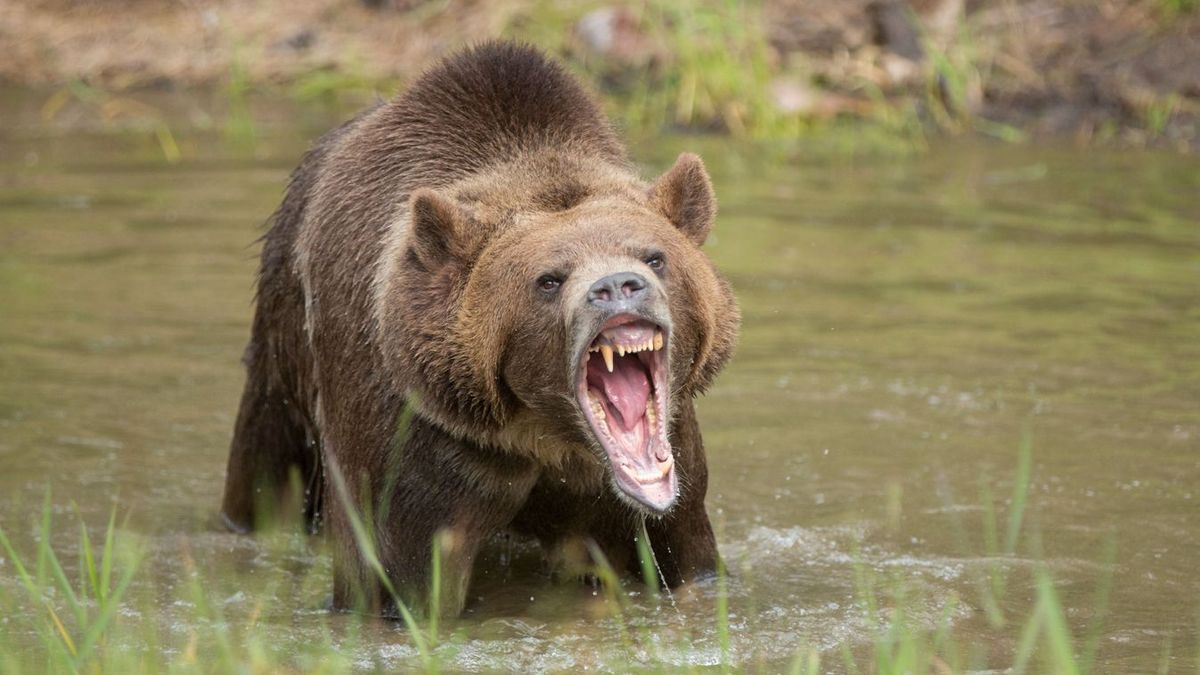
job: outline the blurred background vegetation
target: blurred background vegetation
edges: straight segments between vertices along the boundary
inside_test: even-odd
[[[1196,302],[1200,176],[1194,156],[1127,148],[1200,149],[1200,0],[669,0],[562,2],[547,0],[0,0],[0,535],[0,672],[313,672],[496,669],[813,672],[1195,672],[1200,659],[1195,501],[1200,478],[1200,307]],[[685,149],[702,153],[718,187],[724,222],[705,247],[736,286],[746,322],[737,362],[703,405],[713,481],[708,500],[732,575],[675,596],[609,583],[601,590],[547,583],[536,547],[500,542],[472,618],[412,628],[323,611],[332,565],[326,542],[284,529],[249,538],[218,532],[214,521],[250,311],[256,236],[302,150],[340,116],[400,89],[443,54],[493,36],[533,42],[559,58],[595,88],[651,176]],[[857,162],[860,151],[904,155]],[[1063,143],[1118,148],[1077,152]],[[1023,436],[1013,472],[1011,440]]]
[[[848,129],[871,138],[920,143],[931,134],[977,133],[1009,140],[1059,136],[1080,143],[1168,146],[1186,152],[1200,148],[1200,0],[722,0],[265,0],[253,3],[230,0],[10,0],[0,5],[0,80],[10,86],[46,90],[45,118],[66,123],[65,110],[81,106],[108,122],[149,123],[170,156],[172,140],[146,93],[183,90],[212,92],[234,134],[246,132],[245,97],[259,94],[357,106],[379,95],[390,96],[435,59],[463,45],[495,36],[530,41],[559,57],[590,80],[626,129],[653,133],[674,127],[773,140]]]

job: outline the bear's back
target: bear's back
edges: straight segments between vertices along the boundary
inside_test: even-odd
[[[414,189],[442,187],[495,165],[516,160],[545,148],[554,148],[555,152],[598,159],[618,166],[626,163],[625,150],[595,101],[566,70],[534,48],[507,42],[489,42],[463,51],[439,63],[419,77],[406,92],[362,116],[331,152],[329,173],[346,198],[351,209],[373,199],[393,203]]]
[[[624,162],[624,149],[595,102],[569,73],[534,48],[503,42],[492,42],[458,53],[424,74],[408,91],[383,109],[380,121],[411,144],[404,148],[411,160],[437,176],[430,181],[439,184],[550,146],[558,151],[585,154],[616,163]]]

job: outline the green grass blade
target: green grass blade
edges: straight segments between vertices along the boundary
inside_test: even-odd
[[[840,646],[840,650],[845,671],[850,675],[858,675],[859,670],[848,642],[842,642]]]
[[[47,602],[46,608],[53,623],[53,625],[62,641],[73,658],[77,657],[78,651],[75,644],[68,631],[55,611],[52,605]]]
[[[1005,542],[1005,553],[1011,555],[1015,553],[1019,537],[1031,479],[1032,465],[1032,427],[1027,425],[1023,431],[1019,448],[1017,473],[1014,480],[1013,494],[1009,512]]]
[[[644,516],[640,524],[640,531],[635,540],[642,576],[649,596],[657,597],[660,591],[658,573],[658,568],[654,554],[649,542],[649,537]]]
[[[91,653],[104,637],[109,624],[119,608],[122,599],[129,588],[139,567],[140,553],[127,566],[121,576],[116,589],[102,603],[100,612],[96,619],[89,626],[79,652],[79,662],[84,663]]]
[[[442,532],[434,535],[433,545],[431,547],[431,580],[429,616],[429,634],[431,642],[436,646],[438,639],[440,611],[442,594],[442,560],[443,538]]]
[[[1079,667],[1074,655],[1069,627],[1049,574],[1043,570],[1038,573],[1037,584],[1038,605],[1043,606],[1044,628],[1055,672],[1064,675],[1079,675]]]
[[[627,628],[622,598],[619,592],[620,586],[620,580],[604,553],[595,542],[590,539],[586,541],[586,545],[595,564],[595,573],[604,589],[608,600],[614,612],[620,639],[627,653],[633,653],[636,648]]]
[[[997,628],[1005,626],[1005,618],[999,599],[1004,597],[1007,580],[1007,575],[1003,565],[996,558],[1001,555],[998,531],[998,520],[995,509],[995,504],[988,477],[981,477],[981,495],[984,511],[982,520],[985,553],[991,559],[986,566],[988,579],[986,584],[980,584],[984,594],[983,606],[990,624]]]
[[[982,525],[984,542],[984,551],[988,556],[1000,555],[1000,549],[994,499],[990,484],[991,478],[985,473],[980,476],[980,496],[983,508]]]
[[[47,486],[44,496],[39,529],[39,539],[34,574],[38,587],[44,587],[46,583],[46,571],[48,563],[48,558],[51,551],[49,536],[51,528],[52,511],[50,490]]]
[[[1094,617],[1089,627],[1084,649],[1079,660],[1081,671],[1086,673],[1092,671],[1103,634],[1104,621],[1107,612],[1112,590],[1115,566],[1116,550],[1116,541],[1112,535],[1106,538],[1103,554],[1103,575],[1097,588],[1093,605]]]
[[[76,512],[80,522],[80,539],[83,558],[80,565],[80,596],[86,601],[98,585],[97,570],[92,545],[86,524],[76,508]]]
[[[228,625],[225,621],[220,608],[213,604],[201,581],[193,560],[188,554],[185,558],[188,572],[188,586],[195,611],[198,617],[205,620],[215,646],[215,655],[206,654],[206,660],[218,662],[221,667],[217,670],[223,672],[233,672],[237,671],[233,648],[230,638]],[[201,624],[198,628],[205,626]]]
[[[1040,604],[1035,608],[1033,613],[1024,626],[1018,641],[1013,665],[1010,671],[1016,675],[1021,675],[1026,669],[1032,658],[1037,645],[1037,638],[1041,631],[1043,621],[1042,617],[1043,611]]]
[[[1165,639],[1163,648],[1157,669],[1157,675],[1168,675],[1170,671],[1172,644],[1172,640],[1169,634]]]
[[[731,661],[731,641],[729,621],[729,599],[727,570],[723,559],[718,558],[717,565],[717,583],[716,616],[718,639],[720,651],[720,658],[723,671],[728,672],[732,666]]]
[[[936,630],[933,637],[933,641],[931,647],[934,654],[941,653],[947,647],[953,622],[953,617],[959,605],[960,600],[956,593],[951,593],[939,617]]]
[[[434,668],[432,654],[416,620],[397,592],[381,562],[371,533],[366,526],[351,498],[345,479],[336,463],[329,461],[326,467],[338,497],[350,523],[355,541],[364,560],[395,603],[397,609],[427,668]]]
[[[86,612],[86,607],[81,603],[76,594],[73,585],[67,577],[56,554],[51,548],[47,557],[47,565],[53,574],[54,580],[59,589],[66,599],[69,608],[80,626],[86,625],[87,621]]]
[[[104,545],[101,556],[101,568],[99,582],[95,595],[103,602],[107,602],[109,596],[113,565],[115,553],[114,546],[116,526],[115,521],[117,508],[115,501],[110,512],[110,517],[106,529]]]
[[[40,598],[40,586],[31,575],[12,545],[3,528],[0,528],[0,542],[9,558],[12,562],[25,589],[29,593],[32,598],[36,600]]]

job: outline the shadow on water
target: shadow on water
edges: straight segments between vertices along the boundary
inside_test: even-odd
[[[947,142],[922,155],[853,157],[742,145],[714,138],[669,138],[635,146],[645,165],[662,168],[684,147],[702,152],[717,184],[722,214],[708,250],[737,288],[746,319],[739,355],[700,407],[712,474],[708,504],[731,577],[662,596],[630,583],[615,591],[550,583],[534,546],[498,540],[485,552],[466,616],[445,630],[439,654],[456,669],[573,669],[733,664],[774,671],[813,649],[826,665],[868,654],[880,628],[866,610],[863,578],[874,578],[884,616],[902,610],[912,627],[932,632],[951,624],[968,665],[1000,668],[1021,650],[1020,622],[1033,611],[1040,563],[1053,575],[1072,630],[1082,636],[1096,617],[1095,590],[1105,579],[1105,541],[1116,541],[1115,578],[1096,655],[1102,671],[1185,669],[1196,655],[1200,502],[1200,171],[1193,159],[1168,155]],[[230,147],[220,132],[172,124],[181,159],[168,165],[154,139],[141,132],[47,131],[36,122],[37,97],[8,96],[0,139],[0,524],[18,550],[37,550],[37,510],[48,484],[53,491],[54,542],[70,578],[77,576],[75,508],[98,542],[115,501],[144,557],[117,620],[146,627],[158,649],[186,662],[198,630],[252,625],[257,648],[305,664],[307,655],[336,647],[348,666],[393,668],[422,662],[402,627],[324,613],[330,563],[320,541],[283,533],[250,539],[214,528],[250,313],[258,227],[277,203],[290,167],[328,119],[289,124],[285,109],[256,127],[256,147]],[[1036,435],[1023,536],[1012,551],[989,546],[989,519],[1008,513],[1021,429],[1031,422]],[[0,556],[0,601],[18,602],[19,585],[11,556]],[[991,608],[979,583],[1004,573],[1007,591]],[[12,629],[0,645],[36,645],[37,632]],[[719,620],[713,611],[727,593],[728,609]]]

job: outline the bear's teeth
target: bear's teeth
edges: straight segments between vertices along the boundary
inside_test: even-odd
[[[654,402],[652,399],[647,407],[645,416],[648,424],[648,431],[653,434],[656,424],[656,416]]]
[[[614,372],[613,348],[609,345],[599,345],[599,349],[604,359],[606,367],[609,373]]]
[[[660,350],[663,348],[664,340],[663,335],[660,331],[656,331],[653,339],[654,345],[654,350]]]

